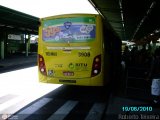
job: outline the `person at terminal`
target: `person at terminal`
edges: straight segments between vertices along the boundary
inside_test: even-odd
[[[160,104],[160,48],[157,48],[155,51],[151,64],[151,68],[150,70],[149,77],[152,81],[151,89],[151,93],[153,96],[153,102],[156,103]]]
[[[128,65],[130,57],[130,52],[128,46],[125,46],[125,47],[122,57],[122,61],[126,62],[125,63],[125,66]]]
[[[134,66],[137,65],[138,58],[139,54],[137,53],[139,53],[138,48],[136,45],[135,48],[134,46],[130,52],[130,66]]]

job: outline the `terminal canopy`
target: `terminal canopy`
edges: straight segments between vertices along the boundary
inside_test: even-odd
[[[24,33],[33,34],[38,34],[38,28],[39,22],[39,18],[23,13],[18,11],[14,10],[1,6],[0,7],[0,30],[4,29],[7,30],[16,31],[14,30],[19,31]]]
[[[139,40],[144,38],[151,34],[152,35],[159,33],[160,35],[160,19],[159,15],[160,7],[160,0],[89,0],[90,2],[97,11],[106,18],[112,26],[115,31],[120,37],[123,40]]]

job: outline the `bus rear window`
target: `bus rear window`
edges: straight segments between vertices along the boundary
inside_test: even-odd
[[[88,17],[90,18],[71,18],[55,19],[43,21],[43,25],[42,34],[43,41],[48,42],[59,43],[68,42],[72,43],[81,42],[88,42],[93,41],[95,40],[96,30],[95,18],[91,17],[93,18]]]

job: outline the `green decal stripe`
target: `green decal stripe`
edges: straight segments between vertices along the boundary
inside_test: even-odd
[[[69,43],[76,43],[89,42],[96,40],[94,39],[88,39],[84,40],[74,40]],[[61,40],[57,41],[53,40],[48,40],[44,42],[53,43],[53,42],[56,43],[67,43],[67,41]]]
[[[42,22],[43,27],[48,27],[49,26],[62,24],[66,22],[79,23],[96,24],[95,23],[95,18],[93,17],[75,17],[71,18],[63,18],[48,20],[46,20]]]

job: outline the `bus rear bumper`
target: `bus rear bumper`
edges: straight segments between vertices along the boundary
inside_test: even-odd
[[[84,78],[75,79],[73,78],[74,79],[64,78],[56,78],[50,77],[43,75],[40,73],[39,74],[39,82],[47,83],[58,84],[74,85],[87,86],[101,86],[105,85],[103,83],[103,79],[100,75],[94,76],[96,77]]]

